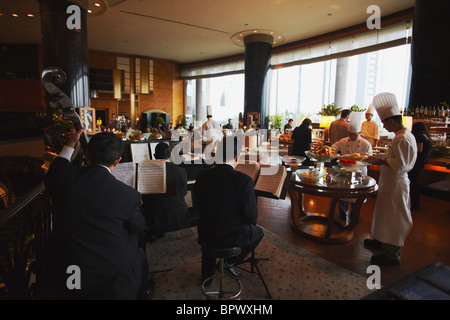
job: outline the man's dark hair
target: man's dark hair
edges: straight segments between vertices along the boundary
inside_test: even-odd
[[[293,120],[293,119],[289,119],[288,122],[294,121]]]
[[[350,109],[346,109],[342,111],[341,114],[341,118],[346,118],[352,111]]]
[[[235,136],[228,136],[223,139],[220,142],[217,148],[218,159],[223,160],[223,162],[234,160],[241,151],[241,144],[237,137]]]
[[[169,159],[170,157],[170,148],[168,144],[164,142],[159,142],[155,148],[155,155],[154,153],[155,159]]]
[[[122,156],[124,150],[122,140],[117,136],[113,133],[107,132],[95,134],[91,139],[88,144],[88,150],[90,161],[94,164],[99,164],[104,165],[109,167],[114,164],[114,162]]]

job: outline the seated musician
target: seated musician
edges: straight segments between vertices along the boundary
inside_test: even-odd
[[[122,140],[113,133],[98,133],[90,139],[86,152],[87,166],[78,166],[70,163],[70,159],[76,145],[84,129],[78,130],[72,129],[70,137],[66,145],[50,166],[45,178],[46,189],[52,200],[54,211],[54,229],[44,254],[44,289],[42,293],[42,299],[131,299],[146,298],[148,266],[145,254],[131,235],[137,235],[143,233],[146,227],[144,218],[141,211],[141,195],[136,190],[117,180],[111,173],[119,162],[123,151]]]
[[[188,207],[185,201],[185,197],[187,194],[187,175],[185,169],[176,165],[169,161],[171,157],[170,148],[168,144],[164,142],[159,142],[155,148],[154,159],[166,159],[166,188],[167,192],[164,194],[151,194],[143,195],[143,212],[147,222],[148,229],[146,233],[146,239],[150,241],[163,236],[167,232],[173,231],[185,228],[190,226]]]
[[[262,229],[257,224],[257,204],[253,180],[247,175],[234,169],[238,162],[241,151],[241,145],[236,137],[225,137],[219,144],[217,150],[218,163],[212,168],[200,171],[194,187],[194,201],[199,211],[198,232],[198,244],[221,248],[242,247],[241,255],[225,260],[225,272],[232,277],[240,278],[233,265],[242,262],[247,255],[255,249],[264,236]],[[214,274],[215,260],[203,254],[202,259],[202,276],[203,280]]]

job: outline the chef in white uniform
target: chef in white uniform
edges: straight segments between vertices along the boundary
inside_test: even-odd
[[[219,123],[212,119],[212,107],[209,105],[207,105],[207,120],[202,126],[202,131],[203,141],[207,143],[215,142],[223,137],[223,134],[220,126]]]
[[[334,143],[331,147],[335,149],[340,155],[358,153],[361,155],[366,155],[364,154],[372,155],[372,146],[366,139],[362,138],[360,134],[361,130],[361,124],[364,118],[364,112],[352,112],[350,115],[348,131],[348,137],[342,139]],[[347,220],[348,202],[341,200],[338,202],[339,206],[339,218],[345,221]],[[367,174],[367,169],[365,166],[361,171],[362,176],[365,177]]]
[[[378,124],[374,121],[372,119],[373,116],[375,111],[375,107],[371,103],[365,114],[366,121],[363,122],[361,126],[361,136],[371,143],[372,147],[376,147],[377,142],[379,138],[378,128]]]
[[[391,93],[381,93],[373,98],[373,103],[385,129],[396,134],[384,158],[370,157],[367,161],[380,166],[379,189],[377,195],[372,224],[372,233],[373,239],[365,239],[364,246],[370,250],[382,252],[372,256],[371,264],[377,265],[400,265],[400,251],[413,225],[410,209],[409,181],[407,173],[413,168],[417,153],[417,147],[415,139],[411,132],[403,126],[402,119],[395,95]]]

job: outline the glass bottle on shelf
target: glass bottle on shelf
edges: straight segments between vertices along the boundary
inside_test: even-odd
[[[419,106],[416,106],[415,111],[415,115],[416,117],[420,117],[420,111]]]
[[[424,109],[422,105],[420,108],[420,117],[423,117],[424,115]]]

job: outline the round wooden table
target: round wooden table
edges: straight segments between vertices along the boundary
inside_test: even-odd
[[[359,178],[358,183],[349,183],[344,174],[340,174],[330,168],[327,168],[328,173],[332,176],[333,181],[328,183],[326,177],[321,178],[318,182],[310,182],[301,178],[301,172],[308,172],[308,169],[301,169],[297,170],[297,174],[293,174],[290,183],[288,191],[291,199],[291,207],[292,229],[297,233],[309,239],[326,243],[342,243],[350,241],[353,237],[353,230],[359,222],[359,216],[361,207],[368,196],[376,193],[378,189],[376,180],[368,176]],[[323,197],[331,198],[331,203],[327,213],[316,213],[304,212],[303,201],[303,194],[308,194]],[[335,209],[339,200],[343,200],[351,202],[351,209],[347,224],[335,218]]]

